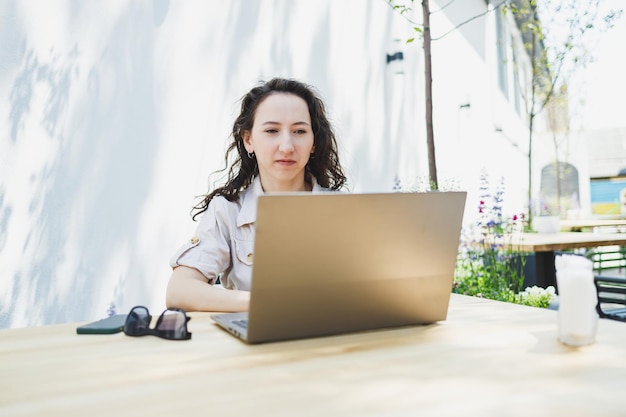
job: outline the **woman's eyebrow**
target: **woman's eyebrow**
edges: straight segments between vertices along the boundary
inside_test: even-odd
[[[282,124],[280,122],[272,121],[266,121],[261,124],[263,125],[278,125]],[[310,124],[304,121],[299,121],[297,122],[290,124],[293,125],[303,125],[307,126]]]

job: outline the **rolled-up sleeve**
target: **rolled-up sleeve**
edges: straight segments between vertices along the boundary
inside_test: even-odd
[[[228,204],[223,198],[215,198],[210,204],[200,221],[195,234],[184,244],[179,249],[170,260],[170,265],[173,269],[178,266],[185,266],[197,269],[205,276],[210,284],[214,284],[219,274],[230,271],[231,265],[231,255]]]

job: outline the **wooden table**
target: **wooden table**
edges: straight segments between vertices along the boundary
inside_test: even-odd
[[[25,416],[62,416],[66,417],[133,416],[270,416],[274,417],[365,416],[553,416],[624,416],[626,412],[623,384],[626,379],[626,323],[600,319],[596,344],[574,349],[557,342],[557,313],[553,311],[452,294],[448,320],[433,325],[409,327],[295,341],[248,346],[217,327],[205,312],[193,314],[189,325],[194,337],[189,341],[168,341],[153,337],[132,338],[124,335],[75,335],[75,324],[0,330],[0,415],[4,417]]]
[[[618,233],[592,233],[570,232],[561,232],[557,233],[530,233],[516,234],[509,238],[504,239],[504,248],[511,249],[522,252],[535,252],[537,286],[545,287],[552,285],[556,287],[555,258],[555,251],[606,246],[626,246],[626,234]]]
[[[603,228],[615,227],[616,228],[626,228],[626,219],[562,219],[560,222],[560,226],[562,231],[575,231],[580,232],[586,229]]]

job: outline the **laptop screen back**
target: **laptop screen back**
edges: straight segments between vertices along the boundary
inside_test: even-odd
[[[395,326],[430,323],[445,320],[452,286],[466,196],[466,192],[431,192],[427,193],[388,193],[366,194],[322,193],[265,194],[259,197],[258,203],[252,285],[248,327],[248,342],[289,339]]]

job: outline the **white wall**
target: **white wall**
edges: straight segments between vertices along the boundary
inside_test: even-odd
[[[407,45],[400,41],[413,36],[413,28],[382,0],[232,0],[95,0],[84,2],[57,0],[6,0],[0,3],[0,251],[0,328],[97,319],[105,315],[111,301],[121,313],[140,303],[157,312],[164,308],[165,287],[170,273],[168,258],[196,228],[188,214],[198,195],[207,192],[209,174],[223,166],[223,155],[240,97],[259,80],[275,76],[296,77],[317,86],[327,103],[340,140],[341,153],[352,191],[390,191],[396,176],[411,180],[427,174],[423,119],[423,57],[419,42]],[[474,26],[452,35],[433,47],[435,79],[435,130],[440,178],[461,179],[466,189],[474,194],[481,166],[493,166],[498,173],[517,168],[516,151],[493,131],[492,75],[487,70],[492,40],[479,19]],[[455,10],[452,22],[486,6],[482,0],[463,1],[470,10]],[[400,48],[406,60],[387,65],[384,58]],[[495,151],[504,156],[496,161],[486,155]],[[467,112],[459,106],[471,102]]]

